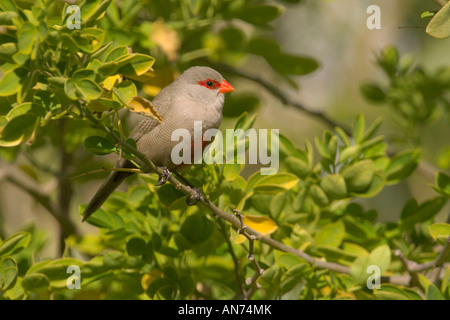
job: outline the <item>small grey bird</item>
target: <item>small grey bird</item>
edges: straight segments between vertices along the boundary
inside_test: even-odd
[[[180,142],[171,140],[172,132],[177,129],[187,129],[193,137],[194,127],[194,121],[202,121],[203,131],[212,128],[218,128],[222,119],[222,111],[224,100],[224,93],[235,90],[223,77],[220,73],[208,67],[197,66],[188,69],[172,83],[161,90],[152,102],[162,121],[145,116],[129,135],[137,142],[137,149],[157,166],[166,168],[166,177],[160,177],[159,184],[165,183],[171,171],[183,165],[175,165],[171,159],[172,148]],[[93,197],[83,212],[83,222],[97,210],[125,178],[133,174],[129,172],[113,171],[103,183]],[[115,168],[128,168],[133,166],[130,162],[122,158],[116,163]]]

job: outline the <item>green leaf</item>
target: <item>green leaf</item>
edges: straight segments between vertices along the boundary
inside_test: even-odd
[[[180,228],[180,232],[190,243],[194,244],[198,244],[203,242],[207,240],[211,235],[213,231],[214,226],[210,220],[204,215],[200,213],[196,213],[187,217]]]
[[[112,89],[114,93],[114,99],[118,101],[125,105],[127,105],[128,101],[130,100],[137,95],[137,91],[136,87],[134,83],[128,80],[122,82],[114,87]]]
[[[83,79],[75,81],[75,86],[82,97],[85,101],[89,101],[98,99],[102,94],[103,92],[102,88],[94,81],[90,79]]]
[[[368,268],[372,266],[378,266],[380,269],[380,273],[382,273],[388,269],[391,259],[390,249],[387,245],[383,245],[376,248],[367,256],[360,256],[352,263],[351,268],[351,274],[357,283],[361,284],[365,284],[369,276],[374,275],[369,272],[368,274]]]
[[[95,28],[84,28],[84,29],[72,31],[71,36],[74,42],[80,50],[86,53],[92,53],[98,50],[102,47],[105,36],[105,31],[101,29]]]
[[[324,207],[329,204],[329,199],[325,192],[317,185],[312,185],[309,190],[309,193],[315,203],[321,207]]]
[[[432,186],[434,190],[443,196],[447,198],[450,198],[450,177],[445,174],[442,172],[438,172],[436,175],[436,186]]]
[[[315,141],[316,147],[319,153],[323,158],[331,160],[331,157],[327,146],[320,138],[316,136],[315,139]]]
[[[9,111],[5,118],[9,121],[10,121],[14,118],[21,115],[26,114],[32,114],[36,116],[37,117],[41,117],[45,115],[45,110],[39,105],[30,102],[26,102],[18,105]]]
[[[352,131],[352,135],[356,142],[356,143],[360,143],[364,134],[365,128],[365,119],[363,115],[362,114],[358,114],[354,121]]]
[[[324,192],[328,195],[328,198],[333,199],[341,199],[346,197],[347,195],[347,189],[345,181],[343,176],[339,174],[334,174],[323,177],[320,182],[320,186]]]
[[[172,295],[172,292],[176,290],[176,286],[172,279],[165,278],[157,278],[151,282],[146,291],[145,291],[147,295],[151,298],[153,298],[158,292],[162,295],[167,299],[170,299]]]
[[[279,44],[272,39],[259,37],[253,39],[249,42],[247,50],[251,53],[263,56],[271,66],[274,69],[278,72],[285,75],[302,75],[307,74],[317,69],[319,65],[318,65],[317,61],[311,58],[286,54],[281,52]]]
[[[360,192],[356,192],[354,191],[349,193],[349,195],[364,198],[368,198],[373,197],[381,191],[385,185],[385,181],[384,177],[380,175],[381,174],[375,172],[371,183],[367,189],[364,190],[366,191]]]
[[[255,192],[269,194],[276,194],[283,191],[289,190],[294,187],[298,183],[299,179],[295,175],[287,173],[278,173],[274,175],[269,175],[260,179],[253,185],[253,189]]]
[[[165,184],[157,189],[157,191],[158,197],[162,204],[168,207],[169,206],[174,202],[180,198],[185,196],[186,195],[182,192],[176,189],[171,185]]]
[[[428,225],[428,229],[429,231],[431,236],[442,245],[446,245],[445,244],[450,236],[450,224],[444,223],[436,223],[429,226]]]
[[[314,237],[315,244],[318,246],[322,246],[339,247],[344,237],[345,233],[345,225],[340,221],[336,221],[338,222],[331,223],[324,226],[319,230]]]
[[[427,201],[422,204],[414,211],[413,211],[406,216],[401,218],[400,223],[403,228],[406,229],[412,228],[416,223],[425,221],[431,218],[437,214],[442,208],[446,204],[446,200],[440,197],[432,199]]]
[[[319,66],[318,62],[314,59],[308,57],[298,56],[291,55],[283,53],[279,53],[278,55],[266,58],[269,64],[278,72],[285,75],[292,75],[299,76],[308,74],[316,70]]]
[[[400,181],[405,179],[414,171],[418,164],[421,157],[421,150],[417,149],[400,152],[393,157],[385,170],[385,174],[387,182],[391,184],[400,182]]]
[[[93,214],[87,219],[87,222],[91,224],[100,228],[111,229],[116,229],[124,226],[124,223],[122,219],[117,213],[109,211],[106,211],[100,208]],[[83,207],[80,208],[84,209]]]
[[[15,260],[9,257],[8,257],[4,259],[0,259],[0,288],[3,292],[11,288],[15,285],[17,278],[18,274],[18,270],[17,265]]]
[[[178,232],[174,234],[174,241],[177,247],[180,251],[192,249],[192,245],[189,241],[182,233]]]
[[[440,39],[446,38],[450,36],[450,3],[445,4],[434,16],[428,24],[426,30],[427,33],[433,37]]]
[[[5,73],[0,80],[0,97],[4,97],[12,95],[16,93],[20,90],[23,83],[27,77],[27,71],[22,68],[16,68]]]
[[[131,256],[138,256],[144,254],[147,247],[147,244],[145,240],[140,237],[133,237],[127,242],[126,247],[127,253]]]
[[[83,25],[87,25],[96,20],[106,11],[110,4],[112,0],[104,0],[100,2],[99,0],[95,0],[91,1],[86,1],[83,5],[81,9],[83,17]]]
[[[358,145],[350,145],[341,150],[339,157],[339,163],[341,163],[346,161],[349,159],[357,157],[360,154],[361,150],[360,146]]]
[[[194,291],[195,287],[195,283],[191,276],[189,275],[184,275],[179,279],[178,284],[180,288],[180,294],[181,298],[185,297],[189,294]]]
[[[12,11],[8,11],[4,12],[0,12],[0,25],[11,25],[13,24],[13,20],[18,18],[18,16],[16,12]]]
[[[397,48],[393,46],[388,46],[381,52],[381,56],[378,59],[378,64],[382,67],[389,77],[393,77],[395,75],[399,61],[399,54]]]
[[[132,59],[127,63],[119,68],[118,73],[128,77],[138,76],[143,74],[152,69],[155,59],[147,55],[141,54],[132,54]]]
[[[421,15],[421,17],[422,19],[431,18],[435,15],[437,11],[424,11]]]
[[[354,279],[357,283],[362,285],[365,284],[368,278],[371,274],[367,272],[368,268],[373,265],[374,265],[373,261],[371,260],[369,256],[360,256],[352,263],[351,268],[351,274]]]
[[[64,89],[65,84],[66,80],[66,78],[64,77],[48,77],[47,79],[50,86],[51,86],[58,89]]]
[[[291,156],[289,156],[285,159],[285,163],[289,170],[300,178],[306,178],[310,172],[310,170],[308,164],[303,160],[299,158]]]
[[[378,117],[369,127],[365,132],[363,138],[362,137],[362,142],[368,141],[369,139],[373,138],[374,135],[380,126],[382,122],[383,118],[382,117]]]
[[[72,100],[78,100],[79,98],[79,97],[75,83],[72,79],[67,79],[65,80],[64,89],[65,93],[68,98]]]
[[[367,84],[361,85],[360,89],[363,96],[369,101],[376,104],[384,103],[386,100],[386,95],[382,88],[379,86],[375,84],[371,83],[372,84]]]
[[[83,68],[85,69],[79,69],[73,73],[71,78],[76,82],[77,82],[83,79],[90,79],[94,81],[95,79],[95,73],[93,70],[87,69]]]
[[[28,22],[27,22],[19,29],[18,34],[18,46],[19,52],[26,55],[30,55],[34,45],[36,39],[37,31],[36,27],[32,24]]]
[[[84,142],[84,144],[85,150],[97,155],[104,155],[109,154],[115,152],[116,148],[114,144],[109,140],[103,137],[99,136],[91,136],[87,138],[86,138]]]
[[[113,250],[105,253],[103,257],[103,262],[105,266],[109,269],[119,269],[125,266],[127,262],[127,257],[123,252],[115,250]]]
[[[113,61],[102,64],[98,69],[98,72],[105,76],[111,76],[116,74],[119,67],[119,65],[117,62]]]
[[[30,291],[36,291],[42,289],[47,289],[49,286],[50,282],[47,276],[43,274],[39,273],[35,273],[27,275],[22,279],[22,286],[25,290]]]
[[[434,284],[430,283],[426,288],[426,300],[445,300],[444,296],[442,294],[439,290]]]
[[[33,114],[24,114],[13,118],[12,120],[8,122],[4,128],[0,133],[0,146],[9,147],[16,146],[29,139],[33,132],[36,125],[37,117]]]
[[[239,13],[237,17],[242,20],[255,25],[264,25],[277,18],[283,11],[283,7],[279,6],[261,5],[250,5],[245,7],[243,11]]]
[[[73,265],[78,266],[82,270],[83,263],[79,260],[72,258],[59,258],[61,259],[49,260],[43,261],[35,264],[27,270],[25,278],[32,276],[36,274],[40,274],[45,275],[46,279],[50,282],[53,287],[66,287],[66,281],[70,274],[66,272],[68,267]]]
[[[391,260],[391,254],[390,249],[388,245],[383,245],[378,247],[373,250],[372,251],[369,256],[374,265],[377,265],[380,269],[381,273],[385,272],[388,268],[390,264]]]
[[[411,295],[406,292],[405,290],[399,287],[388,284],[383,284],[380,289],[374,290],[373,294],[376,300],[408,300],[412,299]],[[417,293],[415,297],[417,300]]]
[[[287,194],[285,193],[280,193],[272,197],[269,208],[270,210],[270,214],[272,218],[277,219],[282,211],[285,205],[287,198]]]
[[[241,175],[240,174],[240,173],[244,166],[244,164],[223,164],[223,177],[224,177],[226,181],[232,181]]]
[[[12,42],[5,42],[1,44],[0,45],[0,59],[8,62],[13,63],[15,62],[13,58],[17,51],[17,47],[16,43]],[[6,70],[2,69],[3,73],[5,73],[9,71],[10,70]],[[1,37],[0,36],[0,41],[5,41],[7,40],[1,39]],[[17,67],[17,64],[12,66]]]
[[[109,52],[105,58],[104,62],[116,61],[118,59],[124,56],[125,56],[129,55],[128,48],[125,46],[120,46],[113,49]]]
[[[363,192],[368,189],[372,181],[374,174],[375,167],[373,161],[368,159],[357,162],[341,171],[341,173],[344,178],[349,192]]]

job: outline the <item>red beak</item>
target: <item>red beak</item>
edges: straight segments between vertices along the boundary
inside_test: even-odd
[[[231,86],[230,82],[229,84],[226,80],[223,80],[220,86],[218,91],[221,93],[223,93],[230,92],[236,90]]]

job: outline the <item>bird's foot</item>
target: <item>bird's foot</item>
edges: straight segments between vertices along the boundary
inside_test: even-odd
[[[163,167],[162,166],[163,172],[160,176],[159,174],[158,184],[157,182],[156,186],[160,186],[164,184],[172,177],[172,173],[169,171],[167,167]]]
[[[204,197],[199,189],[195,187],[191,187],[194,192],[195,193],[191,195],[186,198],[186,204],[190,206],[192,206],[196,204],[197,202],[205,200],[204,199]]]

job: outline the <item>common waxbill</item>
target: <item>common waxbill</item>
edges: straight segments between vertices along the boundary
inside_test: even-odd
[[[201,121],[203,131],[212,128],[218,128],[222,119],[222,111],[224,100],[224,93],[235,90],[217,71],[208,67],[195,66],[187,70],[172,83],[161,90],[152,102],[162,120],[161,122],[153,118],[145,116],[129,135],[137,142],[137,150],[146,155],[155,165],[165,168],[169,171],[176,170],[178,166],[173,163],[171,159],[172,148],[180,142],[171,140],[172,132],[177,129],[187,129],[193,137],[194,127],[194,121]],[[132,172],[113,171],[103,183],[83,212],[83,222],[97,210],[125,178],[133,174]],[[119,168],[134,167],[130,162],[123,158],[118,160],[115,167]]]

